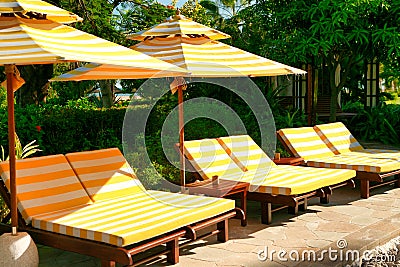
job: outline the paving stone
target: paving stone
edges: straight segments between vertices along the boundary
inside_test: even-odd
[[[319,222],[307,222],[305,226],[308,230],[313,231],[317,229],[319,225]]]
[[[307,212],[309,213],[305,213],[301,215],[300,215],[298,219],[306,222],[317,222],[321,220],[321,219],[317,214],[317,212]]]
[[[371,217],[381,219],[387,218],[392,216],[398,213],[398,211],[394,211],[392,210],[388,211],[378,210],[374,210],[371,215]]]
[[[330,221],[332,222],[321,222],[319,225],[317,230],[322,231],[339,232],[343,232],[350,233],[361,228],[361,226],[349,223],[343,222],[334,222]]]
[[[207,261],[199,260],[188,257],[180,257],[180,262],[173,266],[180,267],[190,266],[193,267],[214,267],[218,266],[216,263]],[[168,266],[167,262],[166,264],[160,265],[158,266]],[[235,266],[239,266],[241,265],[237,265]],[[152,264],[151,266],[153,266]],[[154,266],[156,266],[155,264]]]
[[[268,240],[255,238],[244,238],[240,239],[236,239],[235,242],[238,243],[247,244],[256,245],[257,247],[262,246],[269,246],[273,244],[273,242],[272,240]]]
[[[259,247],[258,245],[252,244],[239,243],[239,242],[234,241],[232,242],[223,243],[217,247],[216,245],[209,246],[207,247],[211,247],[220,248],[231,252],[240,253],[244,253],[251,252]]]
[[[315,234],[313,233],[305,227],[295,226],[297,227],[291,227],[285,230],[285,234],[287,239],[289,240],[304,239],[312,239],[316,238]]]
[[[277,228],[275,232],[273,227],[257,232],[256,232],[250,235],[251,236],[260,239],[271,240],[273,241],[278,240],[287,239],[286,235],[285,234],[285,228],[280,228],[282,229]]]
[[[351,220],[352,216],[332,211],[323,211],[325,212],[321,212],[317,213],[317,216],[322,219],[324,220],[331,221],[341,221],[348,222]]]
[[[335,212],[351,216],[364,215],[369,215],[373,212],[371,210],[365,207],[350,206],[348,205],[346,206],[335,206],[334,209]]]
[[[231,258],[222,260],[217,262],[216,266],[220,267],[225,266],[223,267],[234,266],[243,266],[247,267],[268,266],[265,264],[266,263],[259,260],[256,253],[244,253],[240,254],[236,254]]]
[[[380,221],[378,218],[375,218],[371,216],[356,216],[351,219],[350,223],[359,225],[366,226],[374,223]]]
[[[287,239],[285,240],[277,240],[273,243],[275,246],[287,249],[302,248],[307,248],[306,240],[304,239]]]
[[[330,242],[335,242],[340,239],[341,239],[349,234],[345,232],[339,232],[321,231],[316,230],[312,232],[320,239],[323,240],[332,241]]]
[[[224,249],[214,248],[215,247],[204,246],[206,247],[197,248],[193,249],[191,254],[187,256],[193,259],[211,262],[217,262],[229,259],[233,257],[238,253],[234,252],[228,251]]]
[[[329,245],[331,242],[331,241],[320,239],[313,239],[311,240],[306,240],[306,244],[311,248],[322,248]]]

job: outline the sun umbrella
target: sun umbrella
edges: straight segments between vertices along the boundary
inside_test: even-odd
[[[182,36],[197,36],[202,35],[214,40],[231,38],[229,37],[231,36],[227,34],[206,26],[193,21],[179,14],[179,9],[177,15],[166,19],[164,23],[158,24],[154,26],[148,30],[141,31],[137,33],[131,34],[128,38],[140,41],[142,41],[150,37],[161,37],[165,38],[169,37],[173,37],[177,35]]]
[[[187,75],[182,75],[182,77],[239,77],[272,76],[292,74],[305,74],[306,72],[302,70],[264,58],[220,42],[215,40],[229,38],[229,35],[195,22],[181,15],[178,10],[176,15],[168,19],[163,23],[153,26],[151,29],[128,36],[128,38],[143,41],[131,47],[131,48],[180,67],[188,71]],[[171,86],[172,91],[178,91],[179,127],[179,135],[181,170],[181,185],[185,186],[183,148],[184,137],[183,102],[183,91],[186,86],[184,79],[176,79]],[[100,74],[100,65],[94,66],[85,66],[76,70],[52,79],[53,80],[82,80],[90,77],[94,71],[99,79],[107,79],[107,73]],[[125,73],[117,77],[122,79],[131,77]]]
[[[16,188],[15,179],[16,175],[15,168],[15,134],[14,105],[13,101],[15,84],[19,77],[15,65],[50,64],[60,62],[76,61],[93,62],[109,65],[118,65],[126,67],[131,67],[132,72],[139,71],[143,77],[151,77],[162,70],[164,76],[176,76],[186,72],[182,69],[170,64],[125,47],[113,43],[65,25],[56,22],[43,19],[36,20],[17,17],[0,17],[0,65],[4,65],[7,76],[7,82],[9,141],[10,169],[11,209],[13,232],[16,232],[17,222],[17,211]]]
[[[63,23],[71,23],[79,21],[82,21],[82,18],[70,12],[40,0],[2,0],[0,3],[0,14],[5,15],[9,14],[27,18],[38,18],[47,19],[58,22]]]

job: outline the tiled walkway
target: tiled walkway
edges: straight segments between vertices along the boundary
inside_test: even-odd
[[[325,205],[319,204],[318,199],[310,200],[307,212],[301,212],[296,216],[288,214],[283,210],[273,214],[273,224],[268,226],[260,223],[260,213],[259,204],[255,202],[249,202],[248,213],[249,221],[247,227],[241,227],[239,220],[230,220],[230,241],[223,243],[219,243],[212,237],[206,240],[195,243],[181,250],[180,263],[175,266],[281,266],[343,266],[344,262],[335,259],[353,259],[357,253],[384,243],[391,239],[400,235],[400,190],[387,186],[372,191],[372,196],[368,199],[360,199],[358,189],[340,188],[335,190],[330,203]],[[66,266],[82,267],[101,266],[96,259],[45,247],[39,247],[40,261],[40,267]],[[152,266],[164,266],[169,265],[162,259],[152,263]],[[302,261],[296,261],[308,257],[312,260]],[[317,258],[314,260],[313,250]]]

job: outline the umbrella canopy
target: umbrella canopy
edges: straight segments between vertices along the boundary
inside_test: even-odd
[[[37,18],[45,18],[54,21],[62,23],[71,23],[79,21],[82,21],[82,18],[70,12],[40,0],[2,0],[0,3],[0,14],[5,15],[10,14],[24,17]]]
[[[71,27],[48,20],[38,20],[26,19],[15,17],[0,17],[0,65],[11,64],[17,65],[54,63],[66,61],[77,61],[92,62],[122,66],[133,67],[132,71],[141,70],[145,69],[150,71],[148,77],[160,71],[168,71],[175,75],[182,74],[183,70],[175,66],[144,54],[102,39]]]
[[[172,17],[168,18],[162,23],[154,26],[148,30],[141,31],[133,34],[127,37],[130,39],[141,41],[145,40],[149,37],[172,37],[177,35],[190,37],[197,36],[206,36],[209,38],[214,40],[230,38],[230,35],[227,34],[206,26],[193,21],[180,14],[178,10],[176,15]]]
[[[305,71],[280,63],[270,60],[214,40],[211,40],[206,37],[173,37],[167,38],[158,37],[154,38],[150,38],[130,48],[135,50],[178,66],[188,71],[185,77],[215,77],[272,76],[292,74],[305,74]],[[89,64],[65,74],[52,79],[53,81],[62,80],[66,81],[71,80],[105,79],[114,67],[108,67],[95,64]],[[136,74],[129,71],[120,72],[119,68],[114,72],[115,78],[132,79]]]
[[[16,16],[12,17],[4,17],[0,16],[0,64],[5,66],[7,77],[7,85],[9,142],[10,170],[11,212],[13,234],[16,234],[17,222],[16,178],[15,159],[15,129],[14,106],[14,90],[17,86],[18,76],[15,65],[46,64],[53,64],[58,62],[75,61],[95,62],[104,64],[119,65],[126,67],[131,67],[133,71],[143,71],[142,76],[151,77],[156,73],[163,71],[163,76],[173,76],[182,75],[185,71],[175,66],[168,63],[127,48],[102,39],[92,35],[53,21],[42,19],[37,20],[31,19],[27,19]]]
[[[195,77],[227,77],[248,76],[252,77],[257,76],[272,76],[290,74],[305,74],[305,71],[282,64],[259,56],[228,45],[218,41],[212,40],[206,37],[196,37],[192,38],[176,36],[178,37],[164,38],[159,37],[148,39],[130,48],[135,50],[176,65],[185,69],[189,72],[188,76]]]

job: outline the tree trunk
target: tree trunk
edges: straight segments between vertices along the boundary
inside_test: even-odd
[[[338,96],[338,92],[339,92],[337,85],[338,85],[336,78],[337,69],[337,65],[333,65],[333,68],[329,69],[329,83],[331,95],[330,104],[330,111],[329,122],[334,122],[336,121]]]
[[[103,80],[99,82],[101,93],[101,98],[103,106],[103,108],[111,108],[113,104],[113,93],[114,83],[110,80]]]
[[[329,122],[335,122],[337,117],[336,118],[337,112],[338,95],[338,91],[335,85],[331,90],[330,108],[330,113]]]
[[[19,66],[18,68],[21,74],[21,77],[25,80],[25,84],[15,93],[17,97],[17,103],[21,106],[25,106],[29,104],[37,104],[41,102],[44,102],[48,93],[49,82],[48,81],[53,75],[53,65],[49,64],[44,65],[37,65]]]

